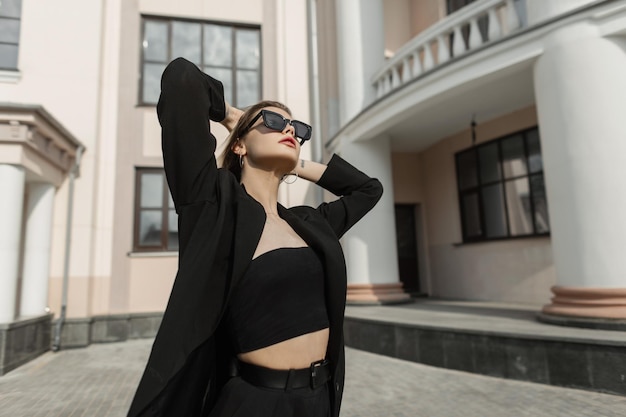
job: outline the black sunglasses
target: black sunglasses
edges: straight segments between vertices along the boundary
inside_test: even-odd
[[[264,125],[271,130],[283,132],[288,123],[292,125],[294,129],[296,137],[300,139],[299,141],[300,145],[311,138],[312,129],[311,126],[300,121],[296,120],[291,120],[284,118],[281,114],[267,110],[261,110],[246,127],[241,135],[242,136],[247,133],[257,120],[262,117]]]

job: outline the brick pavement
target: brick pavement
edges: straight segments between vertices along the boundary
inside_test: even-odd
[[[479,417],[523,416],[570,417],[609,417],[626,415],[626,397],[603,394],[500,379],[435,368],[354,350],[347,348],[347,380],[341,417],[422,417]],[[93,345],[88,348],[49,353],[0,378],[0,417],[124,417],[151,346],[151,340],[135,340],[122,343]]]

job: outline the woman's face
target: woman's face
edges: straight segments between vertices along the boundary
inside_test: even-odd
[[[270,170],[274,170],[282,174],[286,174],[292,171],[295,167],[299,159],[300,149],[300,145],[299,141],[295,136],[295,132],[294,127],[288,122],[282,131],[273,130],[265,126],[263,122],[263,117],[259,117],[258,119],[250,128],[239,141],[240,148],[234,151],[240,154],[243,152],[246,161],[249,165],[260,168]],[[276,107],[268,107],[263,110],[268,110],[279,114],[287,119],[291,119],[291,115],[285,111]]]

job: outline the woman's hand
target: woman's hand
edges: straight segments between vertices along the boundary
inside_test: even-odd
[[[232,132],[241,116],[243,115],[243,111],[237,108],[230,105],[229,103],[225,102],[226,110],[226,115],[225,119],[220,122],[229,132]]]

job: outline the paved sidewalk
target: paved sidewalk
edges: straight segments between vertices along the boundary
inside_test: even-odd
[[[435,368],[354,350],[347,348],[347,380],[341,417],[461,417],[540,416],[551,417],[609,417],[626,415],[626,397],[603,394],[500,379]],[[0,417],[124,417],[146,360],[152,340],[136,340],[122,343],[93,345],[88,348],[49,353],[0,378]]]

